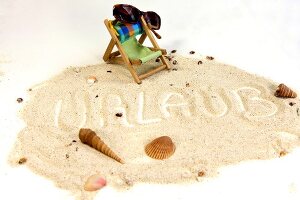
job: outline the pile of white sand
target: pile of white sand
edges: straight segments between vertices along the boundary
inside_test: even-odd
[[[198,64],[198,60],[175,56],[178,63],[169,71],[163,71],[145,79],[141,85],[136,85],[125,66],[103,64],[81,68],[70,68],[53,78],[29,90],[30,98],[21,113],[27,127],[21,131],[9,161],[17,165],[20,158],[25,157],[28,161],[24,164],[37,173],[53,180],[58,187],[71,191],[79,199],[93,198],[94,193],[83,191],[83,185],[88,177],[96,173],[103,174],[109,184],[118,188],[127,188],[138,182],[157,183],[175,183],[200,181],[205,177],[214,177],[219,167],[251,159],[269,159],[284,155],[300,144],[300,132],[299,99],[282,99],[273,96],[278,84],[264,78],[249,74],[237,68],[203,58],[203,64]],[[93,129],[98,135],[126,164],[121,164],[86,145],[82,144],[77,136],[81,127]],[[164,135],[171,137],[176,146],[176,151],[168,160],[155,160],[147,156],[144,151],[144,146],[154,139]],[[93,84],[87,84],[87,78],[92,75],[97,77],[98,81]],[[115,113],[122,113],[122,117],[117,117]],[[297,103],[291,107],[290,102]]]

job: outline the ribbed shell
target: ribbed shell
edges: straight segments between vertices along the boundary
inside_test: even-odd
[[[280,84],[277,89],[275,93],[275,96],[278,97],[294,98],[298,97],[297,96],[297,94],[285,85],[284,84]]]
[[[79,133],[79,137],[82,143],[86,144],[97,150],[110,157],[123,164],[125,163],[106,145],[98,136],[97,136],[95,132],[90,129],[80,129]]]
[[[153,140],[153,141],[146,145],[145,150],[146,154],[150,157],[156,159],[160,159],[160,160],[168,158],[174,153],[176,148],[170,137],[166,136],[162,136]]]

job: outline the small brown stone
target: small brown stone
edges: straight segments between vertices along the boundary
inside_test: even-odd
[[[69,155],[68,154],[65,155],[66,157],[67,160],[69,157]]]
[[[179,64],[178,63],[175,59],[173,62],[173,65]]]
[[[78,142],[76,140],[72,140],[73,143]]]
[[[112,73],[112,71],[111,70],[107,70],[107,73]]]
[[[160,59],[158,58],[156,58],[155,62],[160,62]]]
[[[214,60],[214,57],[210,56],[206,56],[206,59],[210,60]]]
[[[178,69],[177,68],[173,68],[172,71],[177,71]]]
[[[186,87],[190,87],[190,84],[188,83],[186,83]]]
[[[293,106],[297,103],[292,102],[289,103],[290,106]]]
[[[20,165],[25,163],[27,160],[27,158],[23,157],[19,159],[18,164],[20,164]]]
[[[286,155],[287,155],[288,152],[286,150],[282,150],[281,152],[280,150],[279,156],[282,157]]]
[[[75,151],[78,151],[78,147],[76,147]]]
[[[116,113],[117,118],[118,117],[122,117],[123,114],[121,113]]]
[[[176,53],[177,50],[172,50],[171,53]]]
[[[202,60],[198,61],[198,65],[204,63],[201,61]]]
[[[31,87],[30,89],[29,87],[28,91],[32,91]]]
[[[192,54],[195,54],[195,51],[191,51],[188,53]]]
[[[205,172],[203,171],[199,171],[198,173],[198,177],[202,177],[205,176]]]
[[[24,102],[23,101],[23,99],[21,98],[17,98],[17,102],[20,103]]]

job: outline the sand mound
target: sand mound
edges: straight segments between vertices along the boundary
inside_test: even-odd
[[[250,159],[269,159],[281,156],[290,151],[299,144],[300,126],[299,99],[281,99],[273,96],[278,84],[264,78],[249,74],[236,68],[212,60],[202,59],[203,64],[198,64],[198,60],[190,59],[177,56],[178,64],[173,66],[173,70],[161,72],[143,81],[141,85],[135,84],[128,71],[123,66],[103,64],[81,68],[69,68],[62,73],[38,86],[32,88],[31,97],[22,111],[22,116],[27,126],[19,135],[17,143],[10,159],[12,163],[17,163],[22,156],[27,158],[26,165],[34,171],[53,180],[61,188],[72,191],[77,198],[86,199],[93,196],[83,190],[83,184],[90,175],[100,172],[107,180],[109,185],[122,188],[131,186],[137,182],[160,183],[176,183],[201,180],[201,176],[210,177],[214,176],[220,166],[231,164]],[[144,148],[151,140],[164,135],[169,136],[176,145],[176,151],[170,158],[162,161],[150,158],[144,153]],[[80,142],[78,134],[81,127],[92,129],[126,164],[121,164]],[[93,84],[88,84],[87,79],[91,74],[99,80]],[[288,104],[295,101],[293,107]]]

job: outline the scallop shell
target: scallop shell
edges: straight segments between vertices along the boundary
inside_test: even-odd
[[[284,84],[280,84],[277,89],[274,95],[277,97],[295,98],[297,97],[297,94],[285,85]]]
[[[168,158],[174,153],[176,148],[170,137],[166,136],[162,136],[153,140],[153,141],[146,145],[145,150],[146,154],[150,157],[156,159],[160,159],[160,160]]]
[[[82,143],[86,144],[97,150],[110,157],[123,164],[124,164],[123,160],[116,155],[101,139],[97,136],[95,132],[90,129],[85,129],[81,128],[79,132],[79,137]]]
[[[105,185],[106,187],[106,180],[99,174],[95,174],[91,176],[87,179],[87,180],[84,185],[84,190],[89,191],[95,191],[100,189],[104,187]]]

